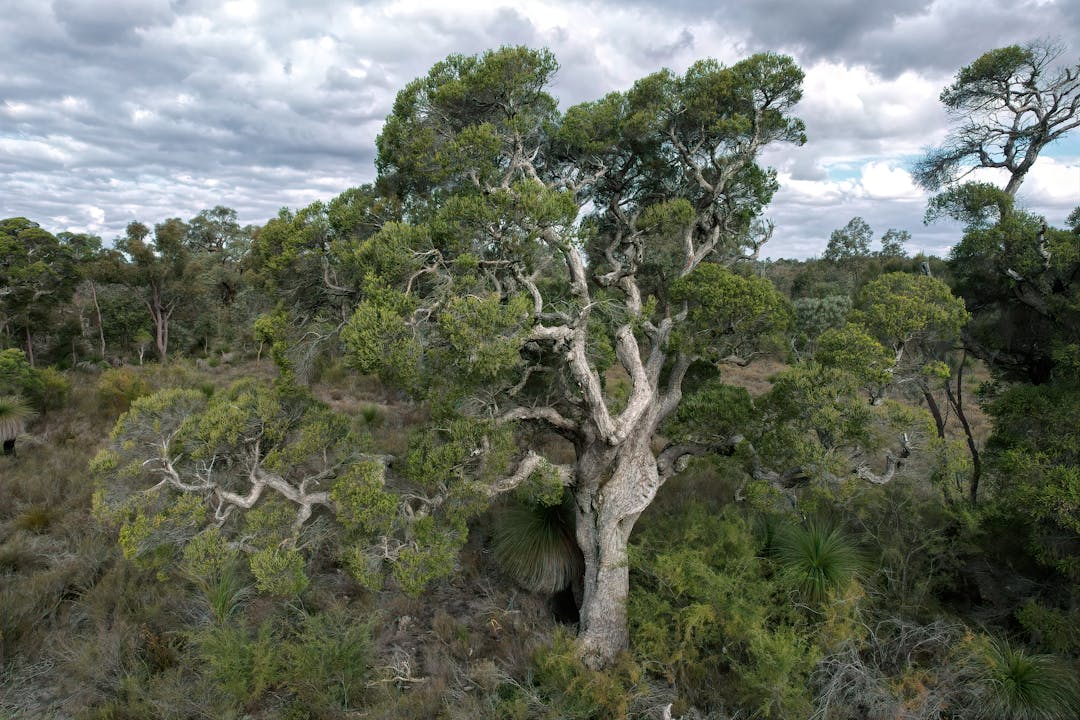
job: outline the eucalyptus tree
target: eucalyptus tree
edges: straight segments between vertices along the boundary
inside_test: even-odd
[[[389,223],[360,246],[374,260],[344,336],[353,363],[431,401],[438,424],[471,426],[466,449],[449,433],[436,431],[431,447],[412,453],[410,464],[432,468],[417,507],[438,506],[453,494],[443,456],[459,456],[465,465],[486,454],[511,427],[518,451],[487,493],[507,492],[538,474],[566,486],[574,498],[577,540],[586,564],[579,628],[583,657],[604,665],[626,646],[627,541],[635,522],[687,456],[714,448],[687,442],[657,448],[659,428],[680,406],[690,365],[747,361],[770,331],[786,323],[790,310],[768,282],[739,270],[740,261],[752,259],[769,232],[759,216],[777,188],[774,172],[756,165],[757,153],[769,143],[804,143],[803,123],[789,114],[801,95],[802,73],[790,58],[761,53],[727,68],[712,60],[696,62],[682,77],[665,70],[641,79],[627,91],[571,107],[563,115],[546,89],[558,66],[550,52],[507,47],[475,57],[451,56],[400,92],[378,142],[379,180],[402,196],[407,222]],[[548,460],[538,439],[544,432],[563,438],[575,456],[570,464]],[[605,390],[612,373],[625,377],[626,397]],[[719,443],[728,451],[737,438]]]
[[[75,258],[71,249],[35,222],[21,217],[0,220],[0,318],[6,326],[9,335],[17,336],[25,349],[30,365],[34,364],[35,336],[45,334],[51,326],[55,312],[71,299],[78,281]]]
[[[192,295],[189,274],[190,253],[186,245],[187,226],[178,218],[171,218],[155,226],[152,242],[146,242],[151,230],[141,223],[133,222],[127,226],[125,236],[115,243],[130,259],[130,263],[122,267],[119,280],[138,294],[153,324],[155,345],[159,360],[163,363],[167,362],[172,317],[183,301]]]

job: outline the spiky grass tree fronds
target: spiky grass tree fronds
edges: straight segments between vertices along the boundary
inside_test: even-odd
[[[0,396],[0,443],[3,443],[3,454],[14,454],[14,443],[17,437],[25,431],[26,423],[36,414],[30,405],[25,400],[18,396]]]
[[[507,507],[500,515],[494,538],[495,558],[504,571],[524,587],[535,592],[553,594],[570,586],[584,571],[583,560],[575,539],[572,507],[567,503],[550,506],[516,503]]]
[[[973,716],[982,720],[1073,720],[1080,716],[1080,683],[1074,672],[1055,655],[1033,654],[1004,640],[993,639],[977,644],[972,658],[980,690]]]
[[[194,582],[202,594],[206,604],[215,622],[220,625],[225,623],[235,611],[255,594],[253,587],[246,582],[242,568],[237,561],[225,565],[220,571],[209,577],[193,577]]]
[[[774,544],[777,562],[782,572],[809,601],[818,602],[825,600],[831,592],[841,591],[856,579],[863,565],[863,556],[854,541],[832,522],[812,518],[804,524],[785,527],[778,532]]]

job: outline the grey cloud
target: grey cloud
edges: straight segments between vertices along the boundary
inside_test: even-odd
[[[651,60],[661,64],[671,61],[672,57],[682,50],[693,48],[695,39],[693,34],[689,29],[684,27],[679,33],[677,38],[668,43],[656,46],[652,46],[644,50],[644,55]]]
[[[758,0],[754,2],[713,2],[709,0],[669,0],[664,8],[681,22],[706,20],[737,29],[749,51],[771,50],[792,53],[803,61],[834,60],[866,64],[888,78],[909,70],[951,72],[994,47],[1030,40],[1049,34],[1066,38],[1080,37],[1080,4],[1063,0],[1042,3],[1011,0],[962,0],[955,2],[932,0]],[[645,11],[657,6],[646,0],[630,0]],[[626,4],[621,0],[605,0],[599,4],[615,8]]]
[[[52,9],[55,16],[70,38],[78,42],[96,46],[134,42],[136,29],[161,24],[167,24],[173,16],[167,0],[125,0],[121,2],[104,3],[99,0],[53,0]]]
[[[531,21],[515,9],[508,7],[501,7],[495,13],[495,17],[487,24],[486,34],[494,38],[499,38],[502,44],[527,45],[536,45],[537,35],[536,30]]]
[[[221,0],[7,0],[0,28],[0,216],[27,215],[54,229],[90,229],[111,239],[133,218],[152,223],[171,216],[187,217],[219,203],[237,208],[244,223],[263,223],[282,206],[296,207],[374,178],[374,142],[397,90],[451,52],[471,53],[505,44],[547,45],[554,50],[562,66],[552,89],[564,107],[624,87],[661,65],[684,66],[698,55],[733,57],[763,49],[790,51],[806,66],[824,58],[846,66],[864,62],[888,79],[908,69],[946,81],[956,69],[990,47],[1052,32],[1080,38],[1080,11],[1070,3],[1014,9],[1006,0],[965,0],[947,5],[911,0],[902,3],[774,0],[763,3],[682,1],[660,8],[643,0],[582,7],[552,3],[554,14],[511,7],[466,10],[376,2],[263,0],[250,18],[223,16]],[[918,109],[898,120],[870,102],[861,110],[837,108],[808,96],[799,111],[806,120],[811,142],[804,148],[779,148],[765,159],[800,181],[824,181],[839,160],[894,159],[898,148],[931,142],[944,125],[935,97],[909,99]],[[813,202],[781,191],[770,209],[778,231],[767,255],[818,254],[830,231],[860,213],[881,231],[890,226],[911,230],[917,243],[944,248],[952,241],[946,229],[921,227],[921,203],[888,203],[853,197]]]

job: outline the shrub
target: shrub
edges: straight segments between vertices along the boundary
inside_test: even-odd
[[[204,670],[217,685],[239,705],[248,705],[276,683],[280,673],[280,660],[278,652],[279,639],[275,636],[270,625],[266,623],[259,626],[256,636],[251,638],[246,630],[233,626],[213,626],[195,637]]]
[[[304,559],[297,550],[272,547],[252,554],[249,560],[252,572],[256,579],[256,585],[259,591],[279,597],[289,597],[299,595],[307,586],[309,581],[304,571]]]
[[[71,394],[71,384],[64,374],[51,366],[38,370],[39,384],[40,388],[35,396],[31,398],[42,411],[56,410],[66,406]]]
[[[142,376],[127,368],[117,368],[104,371],[97,382],[97,396],[100,404],[118,415],[128,410],[132,402],[139,398],[151,394],[151,388]]]
[[[356,619],[344,608],[317,614],[304,614],[298,634],[283,649],[282,678],[285,685],[296,694],[304,705],[320,714],[342,709],[357,708],[363,696],[371,673],[372,645],[372,623],[370,619]]]
[[[561,627],[556,632],[551,645],[539,649],[534,659],[535,679],[540,697],[547,701],[549,711],[542,717],[590,720],[621,720],[630,717],[632,707],[645,682],[645,677],[641,667],[627,655],[623,654],[611,668],[601,671],[589,669],[578,657],[575,639]]]

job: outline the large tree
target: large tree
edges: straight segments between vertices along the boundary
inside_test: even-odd
[[[440,412],[468,422],[516,426],[520,450],[516,467],[495,485],[505,491],[539,472],[559,479],[574,495],[577,540],[586,561],[579,629],[584,657],[597,664],[607,663],[626,645],[627,541],[635,522],[686,455],[700,451],[693,443],[657,446],[658,429],[680,406],[687,370],[698,360],[711,366],[748,358],[771,327],[786,319],[787,307],[768,282],[739,271],[738,262],[753,257],[767,233],[757,219],[777,187],[773,173],[756,165],[756,155],[767,143],[804,141],[802,123],[788,114],[801,95],[802,73],[789,58],[762,53],[727,68],[713,61],[696,62],[681,78],[665,70],[638,81],[630,90],[570,108],[562,116],[545,88],[558,67],[550,53],[506,47],[477,57],[452,56],[400,92],[378,143],[380,177],[404,199],[409,223],[389,224],[364,244],[382,262],[372,268],[345,336],[355,363],[434,401]],[[550,462],[536,441],[544,432],[563,437],[574,453],[573,463]],[[617,374],[625,378],[625,398],[604,390]],[[426,481],[436,488],[445,479],[431,476]]]
[[[956,182],[978,167],[1002,169],[1010,175],[1003,191],[1014,196],[1044,147],[1080,126],[1080,63],[1071,65],[1059,62],[1064,48],[1045,41],[1038,41],[1022,45],[1014,45],[989,51],[958,72],[953,84],[941,91],[941,101],[957,120],[942,146],[933,149],[915,167],[915,179],[931,190]]]
[[[424,401],[432,422],[414,433],[405,457],[375,462],[334,452],[286,471],[270,459],[297,442],[306,454],[319,432],[293,412],[274,433],[263,432],[278,400],[252,398],[250,423],[234,401],[221,406],[230,434],[227,443],[189,432],[217,416],[180,395],[149,399],[117,426],[115,443],[96,465],[106,480],[103,498],[122,515],[146,501],[145,515],[128,516],[122,536],[191,519],[190,501],[154,509],[171,495],[203,495],[223,531],[243,544],[236,511],[269,512],[256,506],[268,490],[292,508],[282,547],[294,547],[312,515],[329,509],[348,539],[341,560],[364,582],[388,566],[406,590],[418,591],[426,580],[449,572],[467,532],[466,520],[499,494],[514,491],[551,505],[570,492],[576,516],[576,538],[584,558],[580,623],[582,654],[596,665],[608,663],[627,645],[628,539],[637,519],[688,456],[710,451],[733,452],[743,439],[730,432],[661,442],[661,426],[676,413],[689,386],[704,388],[723,362],[746,362],[791,313],[785,300],[747,264],[769,233],[759,216],[777,188],[773,172],[756,165],[757,153],[770,142],[804,142],[803,125],[788,114],[801,95],[802,73],[789,58],[763,53],[726,68],[713,61],[696,62],[682,77],[662,70],[629,89],[561,112],[546,88],[558,66],[549,52],[507,47],[476,57],[452,56],[400,92],[378,143],[379,193],[366,188],[301,214],[284,214],[261,231],[254,244],[258,265],[285,293],[280,311],[258,323],[283,371],[279,384],[282,408],[297,398],[288,345],[307,325],[320,337],[341,330],[349,362]]]

